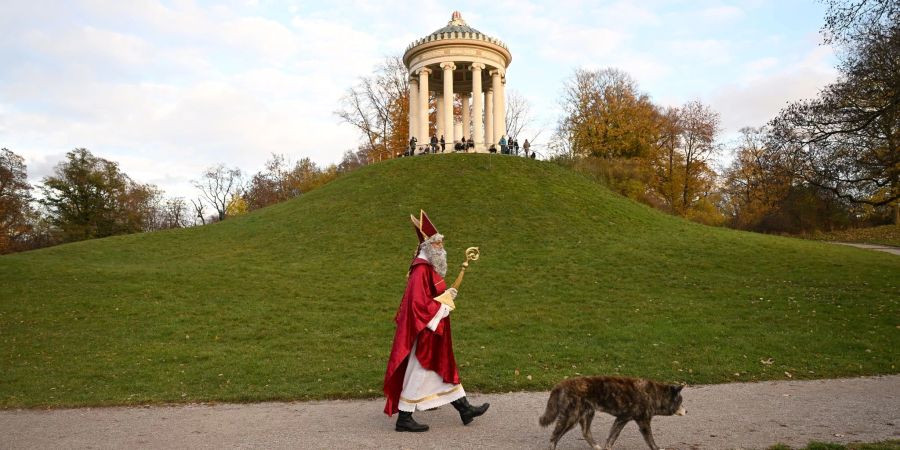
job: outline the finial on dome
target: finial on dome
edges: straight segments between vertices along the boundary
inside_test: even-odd
[[[457,26],[466,25],[466,23],[462,18],[461,13],[458,11],[453,11],[451,21],[447,24],[450,25],[455,25]]]

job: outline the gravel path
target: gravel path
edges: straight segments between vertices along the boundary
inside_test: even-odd
[[[854,247],[885,252],[890,253],[896,255],[900,255],[900,247],[896,247],[884,245],[868,244],[862,244],[842,242],[833,242],[833,243],[841,245],[853,246]]]
[[[0,410],[0,448],[263,448],[268,449],[295,448],[336,449],[365,448],[393,449],[546,448],[551,429],[538,426],[537,417],[543,412],[548,392],[480,395],[470,393],[471,402],[490,401],[491,407],[487,414],[464,428],[450,405],[434,411],[416,413],[416,419],[431,426],[429,433],[394,433],[393,420],[382,414],[383,400],[97,408],[54,410]],[[813,381],[791,381],[689,386],[683,391],[687,415],[682,417],[657,417],[653,423],[657,445],[678,449],[764,449],[778,442],[800,448],[812,440],[843,443],[900,439],[900,375]],[[633,421],[625,427],[615,447],[619,450],[646,448]],[[563,437],[558,449],[589,449],[577,427]],[[594,436],[602,442],[613,420],[609,415],[599,414],[593,422]]]

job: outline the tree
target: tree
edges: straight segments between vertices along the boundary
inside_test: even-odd
[[[33,229],[30,221],[34,214],[31,204],[31,186],[27,181],[27,167],[22,157],[3,147],[0,151],[0,254],[18,251],[27,235]]]
[[[342,100],[342,108],[334,113],[343,120],[360,130],[363,136],[363,146],[374,160],[378,160],[402,153],[407,147],[409,103],[409,82],[407,71],[400,56],[389,56],[377,67],[372,76],[361,78],[357,85],[350,88]]]
[[[518,139],[520,139],[523,131],[530,128],[535,121],[531,107],[531,103],[517,91],[513,90],[509,90],[505,92],[506,112],[506,128],[508,136]],[[539,135],[541,131],[537,131],[534,135]],[[536,136],[532,136],[531,141],[533,142]]]
[[[272,154],[272,158],[265,163],[265,169],[257,173],[253,176],[245,189],[244,197],[250,210],[254,210],[283,201],[301,194],[301,190],[291,186],[288,163],[283,155]]]
[[[86,149],[80,148],[67,153],[65,161],[56,166],[53,176],[43,178],[41,189],[44,197],[39,201],[47,208],[50,222],[61,234],[61,239],[65,242],[145,231],[150,229],[153,219],[153,211],[160,195],[155,186],[136,183],[118,169],[118,164],[95,156]]]
[[[709,160],[717,153],[718,148],[716,144],[717,137],[720,130],[720,119],[719,114],[696,99],[687,103],[681,107],[678,115],[680,148],[683,159],[683,176],[681,184],[681,204],[677,206],[675,210],[686,211],[699,200],[698,194],[707,193],[711,190],[715,175],[708,165]]]
[[[334,179],[337,173],[336,166],[332,166],[326,169],[320,169],[308,156],[292,165],[283,155],[273,154],[271,159],[266,162],[265,169],[254,175],[244,190],[242,197],[246,202],[248,210],[254,210],[296,197],[317,188]]]
[[[192,210],[196,218],[202,226],[207,224],[207,219],[205,213],[206,205],[201,196],[196,199],[197,200],[191,199]]]
[[[206,170],[200,179],[192,182],[195,187],[201,191],[202,198],[208,201],[218,213],[218,220],[225,220],[227,216],[227,209],[234,196],[238,195],[241,187],[241,170],[238,168],[226,168],[223,163]],[[202,214],[202,207],[198,209],[195,204],[198,214]],[[204,224],[206,220],[201,218]]]
[[[188,227],[189,226],[187,206],[184,198],[178,197],[174,198],[169,198],[157,205],[156,224],[154,229],[159,230]]]
[[[770,122],[773,145],[793,157],[797,175],[810,185],[826,190],[841,199],[854,203],[881,207],[894,206],[894,223],[900,223],[900,5],[895,1],[863,0],[849,3],[830,1],[825,26],[826,41],[840,44],[844,51],[839,68],[841,75],[837,82],[827,85],[815,99],[796,102],[784,109]]]
[[[565,140],[572,153],[579,156],[594,156],[606,158],[631,157],[645,157],[651,153],[657,136],[658,115],[657,110],[647,95],[639,92],[636,82],[626,73],[614,68],[599,70],[577,69],[571,78],[565,82],[562,99],[563,115],[557,127],[556,138]]]
[[[685,162],[680,149],[681,137],[683,132],[679,109],[675,107],[669,107],[660,113],[660,122],[655,154],[652,163],[654,175],[650,185],[662,201],[668,211],[674,212],[680,196],[681,187],[684,183],[684,172],[681,168]]]
[[[824,0],[827,7],[825,22],[822,28],[825,43],[851,44],[864,39],[872,34],[884,36],[896,31],[896,28],[900,22],[900,4],[894,0],[857,0],[853,1],[837,0]]]

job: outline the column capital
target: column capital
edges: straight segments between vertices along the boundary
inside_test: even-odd
[[[490,76],[501,76],[501,77],[505,76],[505,70],[498,68],[494,68],[489,71]]]
[[[424,75],[430,75],[432,72],[432,70],[426,67],[422,67],[424,68],[420,68],[417,72],[417,75],[421,76]]]
[[[485,64],[479,63],[473,63],[469,65],[469,70],[482,70],[486,68]]]
[[[440,67],[445,70],[454,70],[456,69],[456,65],[452,62],[442,62],[441,64],[440,62]]]

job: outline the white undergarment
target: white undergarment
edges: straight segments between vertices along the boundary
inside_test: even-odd
[[[430,409],[446,404],[466,396],[465,392],[461,384],[453,384],[445,383],[440,375],[435,372],[423,368],[415,356],[416,344],[414,344],[410,354],[398,407],[400,411],[411,412]]]

